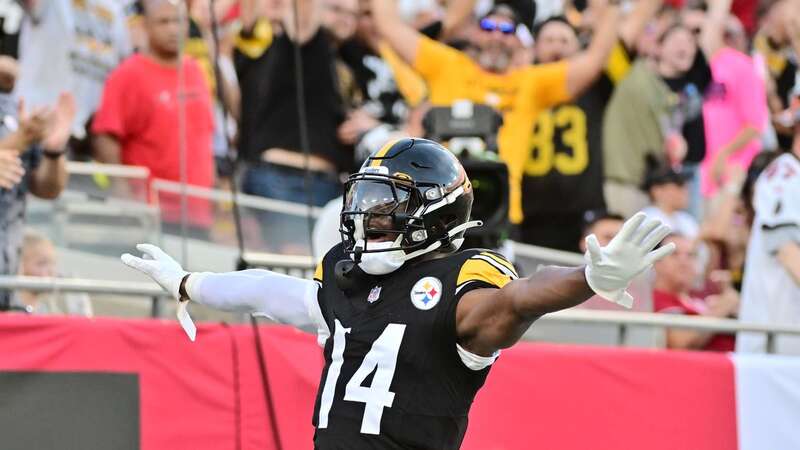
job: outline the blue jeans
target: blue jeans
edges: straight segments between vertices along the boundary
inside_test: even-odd
[[[305,173],[298,169],[266,163],[260,163],[247,166],[242,182],[242,193],[305,205],[309,201],[305,184]],[[285,253],[309,254],[309,237],[311,233],[307,217],[284,214],[271,211],[259,211],[255,214],[258,219],[264,244],[260,246],[267,251]],[[310,172],[309,176],[312,205],[320,207],[342,194],[342,186],[336,174]]]

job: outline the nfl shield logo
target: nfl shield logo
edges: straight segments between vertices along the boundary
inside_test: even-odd
[[[380,286],[376,286],[371,290],[367,299],[368,303],[372,303],[376,302],[379,298],[381,292],[381,288]]]

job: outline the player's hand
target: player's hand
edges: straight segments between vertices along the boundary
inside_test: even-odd
[[[604,248],[600,246],[594,233],[586,238],[587,251],[585,255],[586,265],[585,274],[588,285],[599,296],[628,308],[633,306],[633,298],[626,290],[631,280],[648,268],[655,262],[673,252],[676,244],[671,243],[656,250],[652,250],[670,233],[670,228],[656,219],[647,220],[646,214],[640,212],[624,223],[620,231]]]
[[[135,247],[144,254],[142,259],[127,253],[121,256],[122,262],[129,266],[146,274],[173,296],[176,300],[180,300],[179,287],[184,276],[188,274],[181,266],[178,262],[164,252],[157,246],[149,244],[139,244]]]

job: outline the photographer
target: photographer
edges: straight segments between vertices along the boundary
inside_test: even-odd
[[[435,106],[448,106],[461,99],[492,106],[503,114],[503,124],[498,137],[500,158],[509,166],[511,219],[515,223],[521,222],[520,181],[535,118],[541,110],[572,98],[587,88],[600,72],[614,43],[618,9],[614,4],[605,8],[594,40],[588,49],[567,60],[552,64],[512,67],[512,56],[519,43],[515,32],[519,23],[515,13],[505,5],[497,5],[477,23],[470,24],[477,32],[470,33],[467,52],[460,51],[430,39],[403,22],[398,15],[394,1],[373,0],[372,9],[376,24],[382,36],[428,83],[430,102]]]

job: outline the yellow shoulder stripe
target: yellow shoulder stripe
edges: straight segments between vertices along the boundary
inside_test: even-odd
[[[322,261],[320,261],[317,266],[315,270],[314,277],[313,275],[314,280],[321,282],[323,281],[323,265]]]
[[[513,265],[506,259],[490,252],[482,252],[481,255],[486,256],[491,258],[498,263],[509,269],[515,276],[518,276],[517,272]]]
[[[457,279],[457,287],[465,283],[475,281],[481,281],[497,287],[501,288],[511,281],[512,277],[504,273],[487,261],[480,259],[468,259],[462,266]]]

